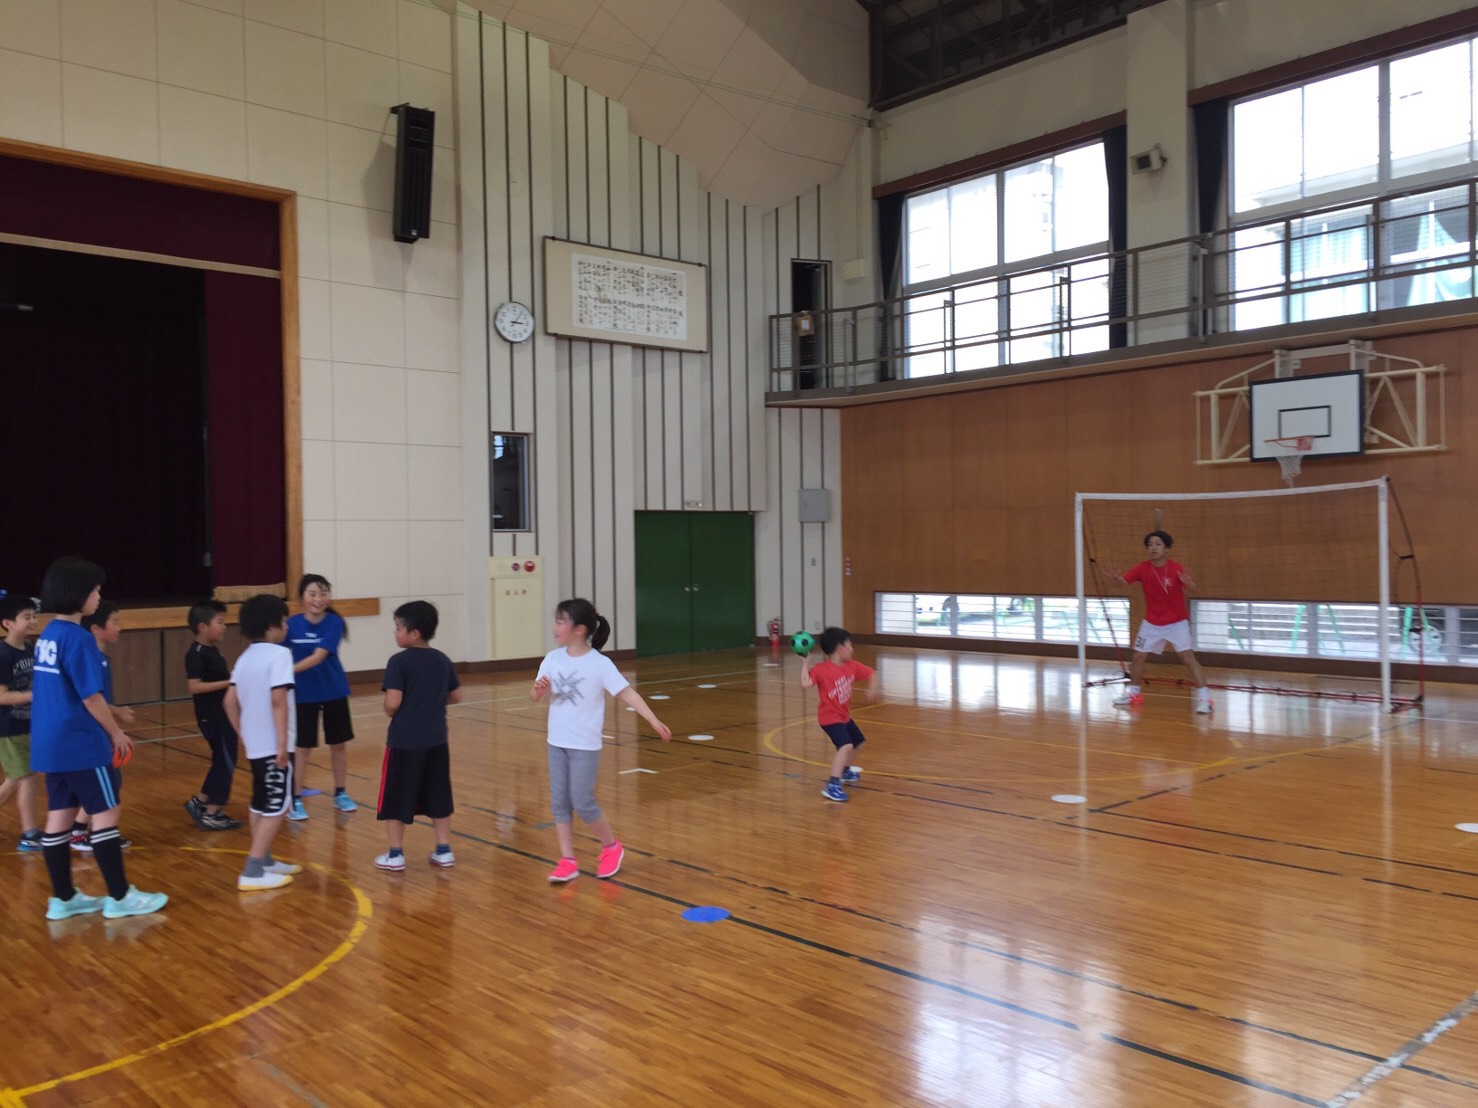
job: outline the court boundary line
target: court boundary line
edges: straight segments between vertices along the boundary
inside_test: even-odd
[[[238,1010],[192,1030],[120,1057],[68,1074],[24,1087],[0,1090],[0,1103],[12,1108],[24,1105],[26,1097],[92,1078],[162,1054],[176,1047],[241,1021],[278,1003],[318,978],[354,950],[367,931],[373,915],[373,905],[368,895],[350,880],[347,875],[316,862],[307,862],[307,866],[333,878],[348,889],[355,899],[356,918],[348,934],[333,951],[292,981]],[[246,855],[246,851],[235,849],[182,846],[177,848],[188,852]]]

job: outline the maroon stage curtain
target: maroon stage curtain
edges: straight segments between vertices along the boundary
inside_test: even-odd
[[[109,575],[104,594],[115,599],[164,599],[201,594],[207,588],[202,334],[203,282],[200,270],[0,244],[0,303],[28,305],[28,311],[0,307],[0,417],[8,431],[0,455],[4,494],[0,509],[0,588],[38,596],[44,568],[59,554],[79,554],[100,563]]]
[[[82,553],[109,569],[108,596],[138,600],[192,599],[214,586],[282,582],[286,573],[280,291],[277,278],[240,275],[38,248],[0,247],[0,413],[21,437],[8,443],[16,457],[0,467],[7,481],[26,480],[25,501],[9,499],[0,518],[0,587],[34,592],[46,564],[59,553]],[[275,270],[280,265],[277,203],[0,155],[0,232]],[[37,311],[23,312],[2,305],[32,301]],[[35,452],[44,443],[50,459],[38,462]]]
[[[268,201],[0,155],[0,232],[269,269],[279,269],[278,205]]]
[[[279,282],[275,279],[214,271],[205,273],[205,352],[208,369],[206,389],[209,424],[211,539],[215,582],[229,585],[269,584],[285,579],[283,379]]]

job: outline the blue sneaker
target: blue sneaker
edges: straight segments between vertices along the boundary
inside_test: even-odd
[[[336,809],[342,812],[353,812],[359,809],[356,802],[346,793],[337,793],[333,798],[333,802]]]
[[[48,905],[46,916],[48,920],[62,920],[77,916],[104,911],[104,898],[88,896],[77,889],[68,901],[53,897],[48,898]]]
[[[304,806],[300,798],[293,800],[290,810],[287,814],[287,818],[294,821],[304,821],[309,818]]]
[[[862,773],[861,769],[854,766],[850,766],[845,769],[841,777],[841,783],[844,785],[852,785],[857,783],[861,780]]]
[[[23,835],[19,840],[17,848],[19,852],[42,852],[43,846],[40,835],[38,834],[34,836]]]
[[[826,799],[837,802],[845,802],[850,799],[839,783],[833,781],[829,781],[822,790],[822,794]]]
[[[168,902],[168,894],[141,892],[131,885],[125,897],[120,899],[106,898],[102,910],[105,919],[111,919],[152,914],[163,908]]]

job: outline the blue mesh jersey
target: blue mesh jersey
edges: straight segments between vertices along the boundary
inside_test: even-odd
[[[112,765],[112,744],[102,725],[91,716],[83,702],[90,696],[108,691],[107,663],[91,632],[68,620],[53,618],[36,642],[32,682],[31,769],[42,772],[66,772]]]
[[[293,615],[288,622],[287,646],[291,649],[294,665],[306,659],[317,649],[326,649],[330,655],[318,665],[296,674],[296,699],[298,703],[319,703],[348,698],[350,689],[339,654],[339,649],[346,625],[340,616],[330,611],[317,623],[310,622],[304,614]]]

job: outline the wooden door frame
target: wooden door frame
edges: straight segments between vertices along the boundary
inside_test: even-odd
[[[279,284],[281,297],[282,399],[284,443],[284,488],[286,584],[290,594],[303,571],[303,540],[300,345],[296,192],[289,190],[107,156],[0,138],[0,155],[276,203],[278,211]],[[158,256],[145,259],[168,264],[170,257]],[[133,256],[139,252],[110,250],[114,255]],[[238,585],[263,584],[267,582],[234,582]]]

